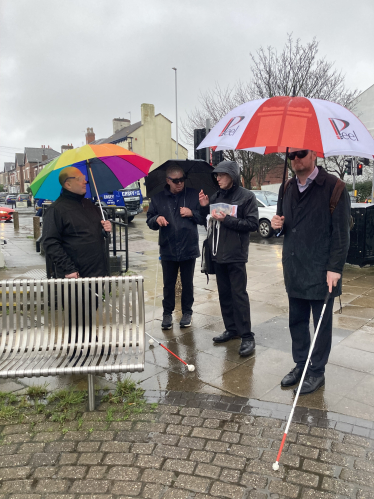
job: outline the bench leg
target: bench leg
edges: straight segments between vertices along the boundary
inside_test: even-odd
[[[88,410],[90,411],[94,411],[95,409],[95,399],[94,380],[94,375],[90,374],[88,374]]]

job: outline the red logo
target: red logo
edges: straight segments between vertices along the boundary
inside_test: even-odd
[[[231,136],[235,134],[239,127],[240,122],[244,120],[245,116],[237,116],[239,117],[234,117],[230,119],[222,131],[219,135],[220,136],[227,135]]]
[[[348,139],[346,140],[358,141],[357,135],[354,131],[350,132],[344,132],[344,130],[348,128],[350,124],[348,121],[340,119],[333,118],[329,118],[329,120],[335,132],[337,139],[341,140]]]

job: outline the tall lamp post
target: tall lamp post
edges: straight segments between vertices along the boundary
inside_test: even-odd
[[[175,97],[176,115],[176,156],[178,160],[178,116],[177,97],[177,68],[173,67],[172,69],[175,71]]]

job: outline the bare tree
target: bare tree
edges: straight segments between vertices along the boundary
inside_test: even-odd
[[[200,94],[198,106],[188,115],[182,126],[182,130],[189,144],[193,145],[193,129],[198,128],[204,128],[207,117],[214,125],[233,108],[250,100],[270,97],[278,95],[295,95],[328,100],[336,102],[348,107],[353,100],[359,94],[357,90],[352,91],[345,88],[345,76],[334,68],[334,63],[326,61],[325,57],[317,59],[319,42],[315,39],[303,46],[299,38],[295,42],[290,33],[283,49],[279,54],[274,47],[261,48],[254,54],[250,52],[252,77],[249,82],[238,82],[223,89],[217,83],[213,89]],[[254,177],[257,182],[260,186],[267,173],[280,163],[281,159],[276,155],[270,155],[262,156],[255,153],[243,151],[225,151],[225,158],[235,159],[240,164],[246,187],[250,188],[250,183]]]
[[[344,176],[346,171],[345,162],[345,160],[344,156],[332,156],[327,158],[323,159],[323,167],[330,173],[332,173],[338,175],[341,180],[344,180]]]

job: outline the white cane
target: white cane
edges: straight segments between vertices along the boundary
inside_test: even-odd
[[[292,419],[297,402],[310,360],[314,347],[318,334],[323,317],[327,304],[331,294],[330,291],[328,291],[325,298],[323,306],[317,326],[310,348],[308,355],[302,375],[300,381],[296,394],[295,398],[288,421],[285,430],[280,446],[276,460],[276,461],[272,466],[275,471],[279,470],[279,461],[282,453],[283,447],[287,437],[288,432]]]

